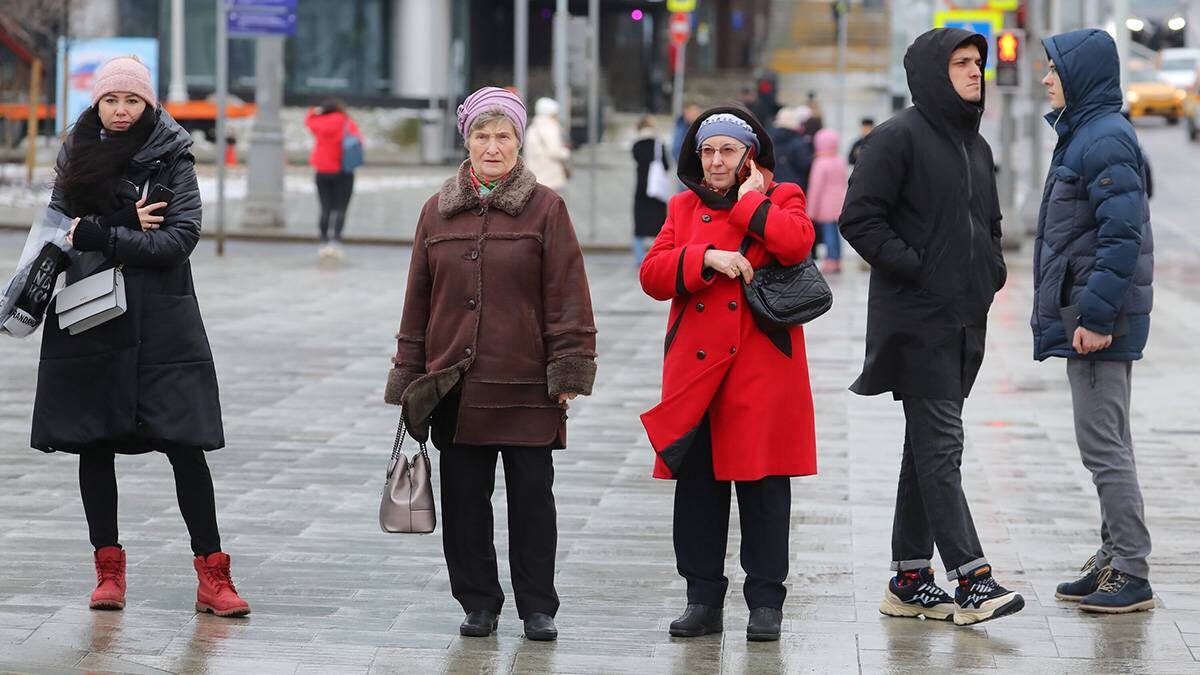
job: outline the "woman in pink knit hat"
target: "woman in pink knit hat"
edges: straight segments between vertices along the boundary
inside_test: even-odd
[[[132,56],[109,60],[94,76],[91,106],[76,120],[59,153],[50,207],[76,219],[68,238],[80,255],[66,272],[68,284],[115,269],[123,276],[127,307],[125,313],[75,335],[60,326],[56,308],[47,311],[32,423],[32,447],[48,452],[79,454],[79,478],[98,582],[89,604],[94,609],[120,610],[125,606],[125,552],[118,540],[115,454],[164,453],[173,468],[180,509],[190,534],[194,568],[199,578],[196,609],[228,617],[249,614],[249,605],[238,595],[230,577],[230,557],[222,551],[216,519],[213,481],[203,453],[225,445],[216,376],[187,261],[200,235],[201,205],[189,135],[159,106],[148,68]],[[166,197],[149,204],[147,197],[156,187]]]

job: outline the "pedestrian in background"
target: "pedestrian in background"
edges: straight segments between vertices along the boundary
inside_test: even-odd
[[[384,400],[401,406],[411,435],[422,442],[430,436],[439,451],[443,544],[452,593],[466,614],[459,633],[480,638],[495,633],[504,598],[498,577],[491,502],[498,456],[503,459],[508,501],[510,563],[517,610],[529,640],[554,640],[558,636],[554,618],[560,604],[554,582],[557,535],[552,450],[565,448],[568,400],[591,393],[595,372],[595,329],[582,253],[562,197],[539,182],[519,157],[526,124],[526,110],[520,98],[502,89],[487,86],[470,95],[458,109],[458,128],[470,156],[423,207],[417,226],[394,365],[390,372]]]
[[[189,258],[200,236],[202,210],[189,134],[158,105],[148,68],[134,57],[120,57],[104,63],[93,78],[92,103],[71,129],[59,154],[50,207],[76,219],[69,241],[82,254],[65,275],[69,285],[102,270],[120,269],[128,308],[123,314],[73,336],[60,325],[55,306],[47,312],[32,421],[32,446],[43,451],[78,454],[80,488],[98,582],[89,602],[92,609],[123,610],[126,590],[126,552],[119,542],[115,454],[164,453],[172,466],[180,510],[189,532],[198,584],[195,610],[225,616],[243,616],[251,609],[237,593],[230,576],[230,557],[223,552],[217,524],[213,480],[203,453],[225,446],[215,367],[194,290]],[[158,184],[172,191],[167,202],[146,203],[147,193]]]
[[[846,194],[848,175],[847,163],[841,158],[839,150],[839,135],[832,129],[822,129],[814,135],[815,156],[812,164],[809,179],[809,188],[806,192],[808,211],[824,246],[825,259],[821,269],[826,274],[841,272],[841,237],[838,230],[838,224]]]
[[[988,42],[982,35],[955,28],[938,28],[920,35],[908,49],[903,61],[914,105],[881,124],[868,138],[850,182],[840,222],[841,233],[871,266],[864,368],[851,390],[865,397],[889,392],[902,403],[906,426],[892,534],[892,569],[896,574],[887,587],[879,610],[886,615],[948,620],[963,626],[1011,614],[1025,606],[1022,597],[997,583],[981,546],[960,481],[963,444],[962,410],[983,360],[988,312],[996,292],[1005,284],[1006,270],[1001,251],[1001,221],[991,149],[978,131],[985,104],[983,72]],[[953,599],[937,586],[931,560],[935,543],[950,581],[958,583]]]
[[[873,118],[865,117],[860,121],[860,136],[852,145],[847,158],[848,164],[852,167],[857,163],[859,154],[867,137],[875,127],[875,122]]]
[[[672,144],[672,161],[678,163],[684,140],[687,135],[690,128],[693,123],[703,110],[699,105],[693,102],[685,105],[680,116],[676,121]],[[681,190],[686,190],[687,188],[681,185]]]
[[[320,257],[340,258],[344,256],[341,242],[349,203],[353,193],[355,167],[346,162],[345,151],[347,136],[352,136],[362,143],[362,135],[353,119],[349,115],[341,102],[335,99],[328,99],[320,107],[309,109],[304,122],[314,137],[314,146],[310,156],[310,164],[314,168],[317,191],[320,204],[319,231],[321,246],[319,253]]]
[[[774,128],[770,131],[773,142],[776,161],[775,172],[775,179],[780,182],[793,183],[801,187],[802,191],[807,192],[809,175],[814,154],[811,140],[801,132],[802,125],[811,117],[811,111],[806,107],[783,107],[776,115]]]
[[[773,182],[774,153],[771,139],[757,119],[741,105],[708,109],[694,122],[684,143],[677,174],[690,190],[670,200],[667,221],[641,266],[641,288],[656,300],[670,300],[661,403],[641,416],[656,455],[654,477],[675,480],[673,539],[678,571],[687,582],[687,608],[669,627],[672,637],[694,637],[723,631],[723,606],[729,582],[723,571],[729,526],[731,484],[735,484],[741,522],[741,562],[746,574],[744,594],[750,613],[746,638],[755,641],[779,640],[789,561],[788,546],[791,506],[790,477],[816,474],[814,413],[802,326],[762,329],[746,302],[744,284],[766,263],[797,264],[809,254],[814,236],[801,191],[795,184]],[[750,238],[745,253],[739,251],[746,237]]]
[[[660,230],[666,217],[667,203],[655,196],[647,194],[651,165],[656,162],[669,171],[671,165],[666,147],[657,134],[653,118],[647,114],[639,121],[636,140],[631,150],[636,166],[634,201],[634,230],[632,240],[632,248],[635,264],[640,265],[647,251],[647,240],[656,237]]]
[[[1114,40],[1105,31],[1089,29],[1054,36],[1042,41],[1049,60],[1049,72],[1043,80],[1053,111],[1045,117],[1061,138],[1052,157],[1035,239],[1033,328],[1036,358],[1064,357],[1073,402],[1075,433],[1082,461],[1092,475],[1100,501],[1100,548],[1083,566],[1080,579],[1057,586],[1056,598],[1078,602],[1081,610],[1114,614],[1151,609],[1155,603],[1148,577],[1151,544],[1135,462],[1131,430],[1132,362],[1141,359],[1148,339],[1153,290],[1153,242],[1148,205],[1146,163],[1132,125],[1122,116],[1119,55]]]
[[[525,139],[524,154],[526,165],[540,183],[556,191],[560,191],[566,186],[569,176],[567,165],[571,152],[564,140],[564,129],[559,117],[560,107],[557,101],[544,97],[538,99],[535,105],[535,115],[524,135]]]

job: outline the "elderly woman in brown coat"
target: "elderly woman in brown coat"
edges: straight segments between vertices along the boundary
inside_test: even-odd
[[[439,452],[443,541],[452,593],[467,614],[459,633],[480,638],[495,632],[504,597],[498,578],[491,503],[498,455],[503,458],[509,510],[510,564],[518,614],[528,639],[553,641],[558,635],[553,619],[559,604],[553,581],[557,538],[551,450],[565,448],[568,400],[591,393],[595,372],[595,328],[582,254],[563,199],[537,181],[519,158],[526,118],[525,106],[515,94],[489,86],[470,95],[458,110],[458,127],[471,156],[423,207],[417,226],[396,355],[385,395],[388,403],[401,405],[413,437],[422,440],[430,435]]]

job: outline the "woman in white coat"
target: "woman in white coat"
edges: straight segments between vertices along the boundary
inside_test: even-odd
[[[525,134],[525,164],[535,175],[539,183],[557,191],[565,187],[568,178],[566,167],[566,163],[570,156],[570,150],[563,140],[563,128],[558,117],[560,106],[555,100],[542,97],[535,104],[535,115]]]

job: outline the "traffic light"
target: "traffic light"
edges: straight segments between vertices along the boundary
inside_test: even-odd
[[[1016,29],[1006,29],[998,34],[996,38],[997,55],[996,68],[996,83],[998,87],[1015,88],[1020,87],[1020,53],[1024,40],[1024,32]]]

